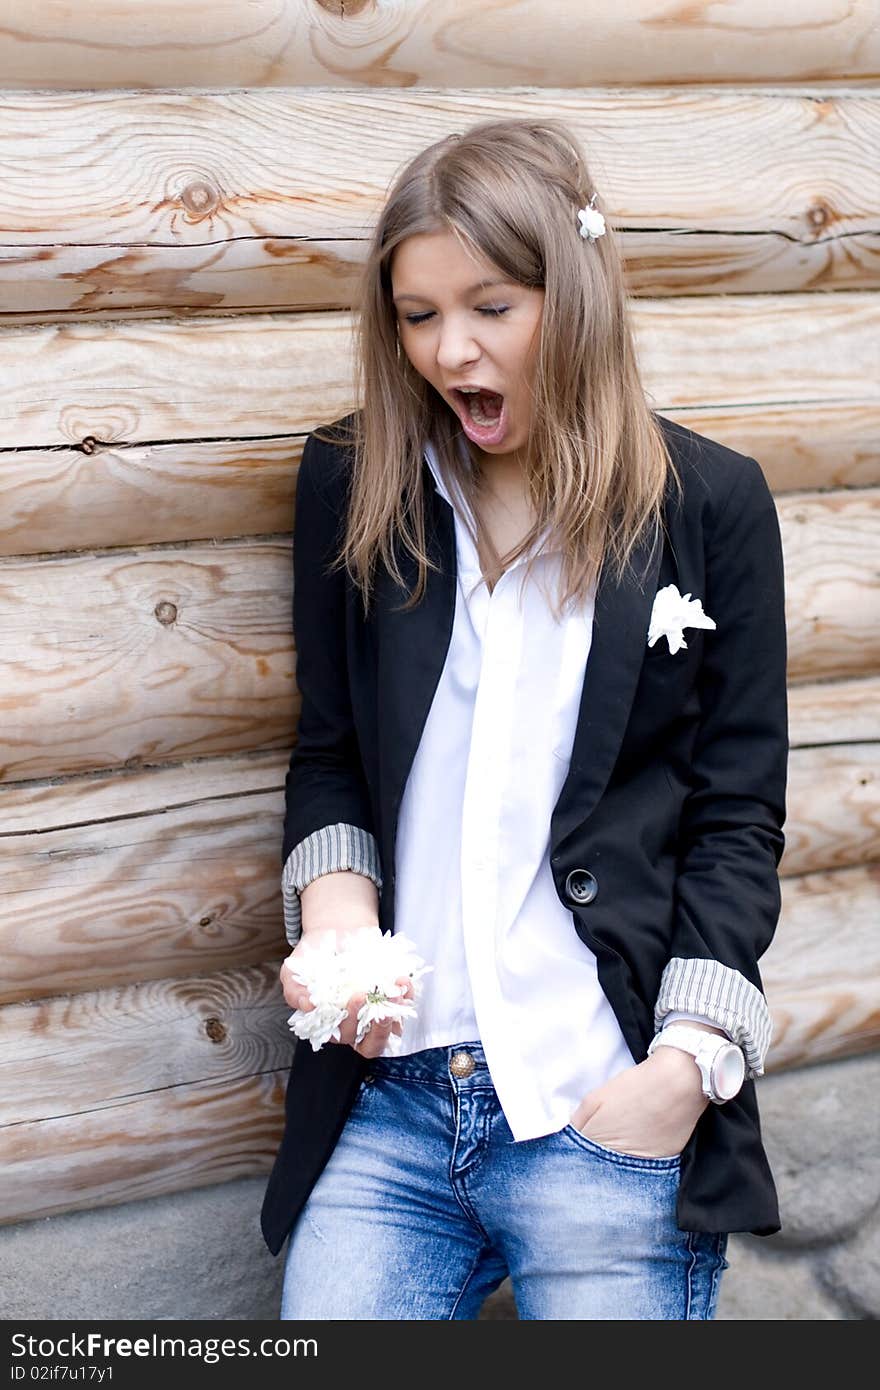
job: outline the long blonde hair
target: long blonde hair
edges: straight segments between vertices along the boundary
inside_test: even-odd
[[[431,145],[410,161],[395,180],[376,225],[360,280],[355,359],[356,407],[345,443],[353,450],[346,534],[335,565],[345,564],[368,612],[375,564],[380,559],[396,583],[406,589],[395,551],[400,543],[418,564],[416,585],[403,608],[420,602],[430,568],[438,569],[426,550],[423,457],[425,443],[433,442],[444,478],[453,479],[479,520],[482,504],[481,474],[456,414],[410,363],[399,341],[390,278],[394,250],[410,235],[447,230],[500,269],[505,278],[544,291],[525,482],[536,523],[515,548],[499,557],[486,534],[480,537],[484,551],[494,557],[496,573],[524,553],[550,524],[554,543],[563,549],[562,593],[553,609],[584,600],[605,561],[621,576],[642,533],[651,547],[661,542],[663,494],[669,479],[682,488],[661,428],[646,400],[635,356],[621,254],[606,211],[606,234],[589,243],[579,233],[577,213],[596,191],[576,139],[560,119],[486,121]]]

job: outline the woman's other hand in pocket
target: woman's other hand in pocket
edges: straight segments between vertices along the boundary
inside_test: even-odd
[[[660,1158],[679,1154],[689,1140],[702,1113],[710,1102],[703,1092],[700,1072],[692,1055],[676,1048],[662,1047],[641,1063],[629,1067],[586,1095],[571,1116],[571,1124],[587,1137],[606,1148],[641,1157]]]

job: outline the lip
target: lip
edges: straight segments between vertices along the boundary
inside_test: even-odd
[[[502,407],[498,422],[492,427],[482,427],[475,424],[470,418],[462,396],[456,386],[449,389],[454,397],[454,407],[466,436],[479,447],[492,447],[502,443],[508,431],[509,421],[507,399],[502,393],[495,393],[502,396]]]

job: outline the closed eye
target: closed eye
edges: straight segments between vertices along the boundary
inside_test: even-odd
[[[476,312],[489,316],[500,316],[509,311],[509,306],[491,307],[493,306],[479,306]],[[414,326],[417,326],[433,317],[433,311],[420,314],[413,314],[404,316],[406,321]]]

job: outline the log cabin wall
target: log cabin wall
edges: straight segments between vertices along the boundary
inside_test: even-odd
[[[3,1087],[0,1102],[1,1222],[12,1222],[269,1172],[292,1045],[276,971],[285,952],[279,879],[283,785],[298,712],[290,618],[292,508],[298,459],[308,430],[351,409],[350,356],[356,277],[372,222],[399,166],[430,141],[488,116],[560,115],[580,137],[625,251],[644,380],[657,410],[759,459],[777,499],[786,559],[792,752],[781,923],[762,969],[776,1024],[768,1071],[800,1068],[879,1049],[877,912],[880,877],[880,165],[880,31],[875,4],[814,0],[802,18],[783,2],[676,9],[642,0],[627,5],[540,1],[383,5],[364,0],[260,0],[248,6],[196,3],[135,18],[108,0],[77,8],[38,0],[0,27],[0,794]]]

